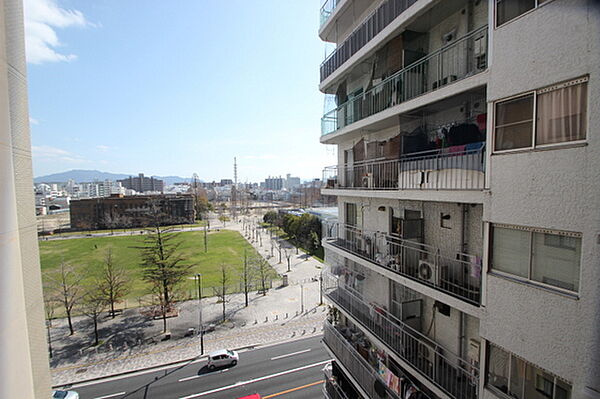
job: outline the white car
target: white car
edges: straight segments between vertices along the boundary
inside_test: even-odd
[[[234,366],[238,363],[239,357],[238,353],[230,350],[223,349],[221,350],[215,351],[208,354],[208,361],[207,366],[211,371],[217,367],[230,366]]]
[[[79,399],[79,395],[78,393],[74,391],[69,391],[57,390],[52,392],[52,399]]]

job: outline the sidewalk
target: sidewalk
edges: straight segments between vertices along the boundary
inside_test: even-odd
[[[100,324],[100,333],[105,342],[100,348],[79,349],[91,342],[93,333],[89,321],[82,317],[74,318],[76,334],[69,337],[66,319],[54,320],[52,331],[53,347],[55,356],[51,361],[53,385],[62,385],[147,368],[194,358],[199,354],[199,337],[184,337],[190,328],[198,329],[199,317],[198,300],[193,300],[178,304],[179,317],[168,319],[168,327],[171,333],[171,340],[161,342],[162,320],[151,320],[141,315],[139,309],[129,309],[115,319],[104,319]],[[320,301],[318,280],[323,264],[300,251],[297,256],[293,249],[290,265],[291,272],[287,273],[287,261],[283,255],[281,264],[276,248],[272,258],[268,232],[262,232],[262,247],[256,242],[249,241],[269,262],[279,274],[288,274],[290,285],[269,290],[266,296],[251,292],[249,306],[245,307],[243,294],[230,295],[226,307],[227,322],[218,326],[215,331],[205,334],[205,352],[222,348],[235,348],[260,345],[319,334],[326,314],[326,306],[318,306]],[[222,304],[215,298],[204,298],[202,302],[203,324],[217,323],[222,318]],[[230,222],[223,228],[239,231],[244,236],[241,224]]]

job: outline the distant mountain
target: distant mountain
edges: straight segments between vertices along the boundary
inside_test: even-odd
[[[137,174],[119,174],[99,171],[97,170],[72,170],[70,171],[42,176],[34,178],[34,183],[59,183],[66,182],[72,178],[77,183],[97,181],[110,180],[114,181],[126,178],[130,176],[137,176]],[[177,176],[165,176],[167,177],[153,176],[159,179],[164,180],[165,184],[169,185],[180,182],[189,182],[190,178],[184,178]]]

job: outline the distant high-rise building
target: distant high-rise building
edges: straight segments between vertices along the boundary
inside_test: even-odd
[[[279,190],[283,189],[284,185],[284,179],[281,177],[269,177],[265,179],[265,189],[268,190]]]
[[[291,190],[300,187],[301,183],[301,179],[298,177],[292,177],[291,174],[286,174],[286,179],[284,184],[284,188]]]
[[[127,189],[131,189],[141,193],[148,192],[162,192],[164,188],[164,184],[163,180],[157,179],[153,177],[145,177],[143,173],[139,173],[138,177],[131,177],[124,179],[118,181]]]

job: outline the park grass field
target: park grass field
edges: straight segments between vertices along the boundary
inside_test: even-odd
[[[133,306],[138,303],[138,299],[146,296],[150,293],[148,284],[142,278],[140,248],[135,248],[142,245],[144,237],[140,235],[132,236],[94,237],[60,240],[40,241],[40,248],[41,266],[44,280],[48,280],[48,275],[56,271],[63,260],[84,275],[88,275],[87,271],[101,268],[108,248],[111,248],[115,263],[123,265],[130,273],[131,281],[131,290],[127,298],[128,306]],[[181,243],[179,250],[185,264],[192,265],[190,277],[200,272],[203,277],[204,296],[213,295],[211,287],[219,285],[220,264],[226,264],[230,270],[230,285],[239,284],[239,274],[243,267],[244,250],[248,257],[259,256],[255,250],[238,232],[229,230],[221,230],[208,233],[208,251],[204,253],[204,232],[200,231],[178,233],[178,239]],[[196,296],[195,280],[188,278],[182,286],[183,295]],[[276,272],[272,269],[272,274],[276,277]],[[92,280],[88,278],[83,284]]]

